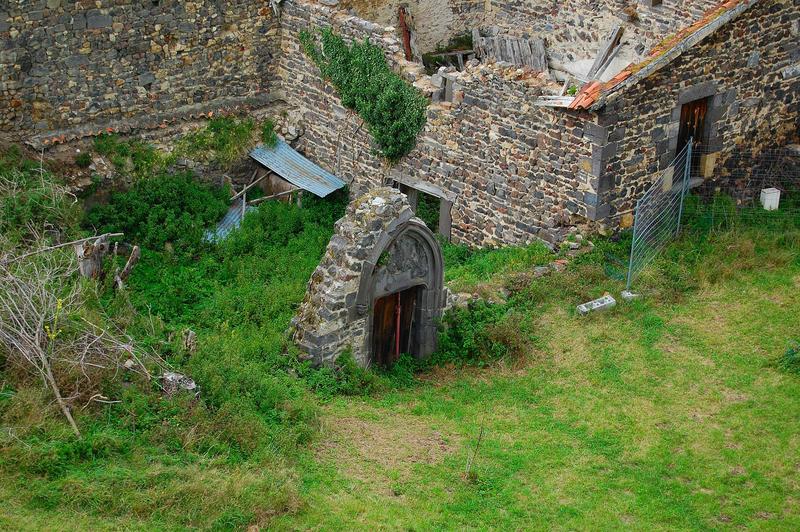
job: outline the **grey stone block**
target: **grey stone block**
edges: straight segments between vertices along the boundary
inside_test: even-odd
[[[610,295],[606,295],[600,298],[577,306],[577,310],[581,315],[585,315],[591,312],[607,310],[616,306],[616,300]]]
[[[113,21],[112,17],[108,15],[97,12],[91,12],[87,15],[86,19],[87,29],[98,29],[112,26]]]

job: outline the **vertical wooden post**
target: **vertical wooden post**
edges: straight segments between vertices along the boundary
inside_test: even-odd
[[[298,208],[302,208],[302,196],[303,192],[304,191],[300,190],[297,195],[297,206]]]
[[[400,340],[401,322],[401,294],[399,291],[397,294],[396,319],[396,327],[395,350],[395,356],[398,360],[400,356],[400,346],[401,338]]]

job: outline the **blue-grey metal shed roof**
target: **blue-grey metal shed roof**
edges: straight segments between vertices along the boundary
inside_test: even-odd
[[[215,242],[223,240],[227,237],[230,232],[239,227],[246,213],[257,210],[257,207],[252,206],[242,205],[246,198],[244,196],[235,200],[223,218],[214,229],[210,229],[205,232],[205,240],[209,242]]]
[[[298,187],[308,191],[320,197],[324,197],[336,190],[346,185],[342,180],[313,163],[298,153],[280,138],[274,148],[261,145],[251,151],[250,157],[267,167],[287,181]]]

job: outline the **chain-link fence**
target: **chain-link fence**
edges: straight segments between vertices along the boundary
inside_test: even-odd
[[[627,290],[641,272],[678,233],[683,222],[701,230],[728,229],[741,224],[779,230],[789,227],[800,227],[800,146],[795,145],[752,152],[737,150],[710,152],[690,141],[637,202],[634,213],[634,226],[627,275]]]
[[[736,150],[710,153],[694,148],[694,163],[692,167],[692,183],[702,185],[692,189],[690,200],[684,207],[684,215],[692,225],[701,229],[730,228],[738,224],[756,225],[778,229],[787,225],[800,226],[800,145],[792,145],[784,147],[767,149],[756,152]],[[767,211],[764,202],[772,209]]]

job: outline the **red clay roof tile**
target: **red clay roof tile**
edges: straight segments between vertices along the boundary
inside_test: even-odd
[[[667,53],[683,40],[711,23],[724,13],[731,9],[748,0],[727,0],[705,12],[702,17],[689,26],[666,38],[652,48],[646,59],[638,63],[632,63],[608,81],[604,83],[593,81],[583,86],[568,108],[574,109],[587,109],[592,105],[597,102],[601,95],[621,83],[626,79],[643,68],[656,59]]]

